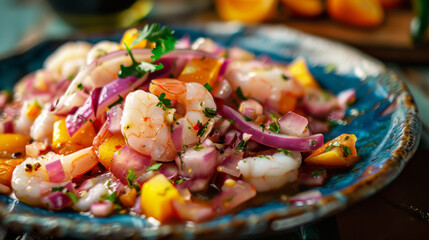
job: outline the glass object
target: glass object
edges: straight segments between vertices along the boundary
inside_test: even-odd
[[[131,25],[146,16],[152,8],[153,2],[152,0],[123,0],[119,1],[115,0],[74,0],[70,1],[58,0],[48,0],[48,2],[53,9],[58,13],[59,17],[69,24],[79,28],[99,28],[126,27]]]

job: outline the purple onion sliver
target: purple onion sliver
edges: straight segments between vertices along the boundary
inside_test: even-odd
[[[60,191],[56,191],[58,192],[54,192],[48,195],[41,200],[42,202],[43,203],[47,205],[49,209],[54,210],[59,210],[64,208],[72,204],[72,201],[70,197],[66,194]]]
[[[110,132],[114,134],[117,133],[121,132],[120,122],[122,117],[123,111],[123,110],[121,105],[115,105],[107,112],[107,116],[108,128]]]
[[[58,183],[63,181],[66,179],[66,175],[65,173],[60,159],[56,160],[45,165],[46,169],[49,179],[50,182],[54,182]]]
[[[320,191],[318,190],[311,190],[303,192],[302,192],[290,198],[290,202],[293,204],[297,204],[301,205],[306,204],[311,204],[318,200],[322,198],[322,195]]]

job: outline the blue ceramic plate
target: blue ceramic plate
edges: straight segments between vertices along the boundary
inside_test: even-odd
[[[237,45],[260,55],[266,55],[275,60],[289,62],[297,56],[304,56],[309,62],[311,71],[323,87],[335,93],[348,88],[355,88],[357,93],[357,101],[347,112],[347,116],[354,118],[348,125],[338,126],[324,137],[330,139],[342,133],[355,133],[358,139],[357,146],[361,159],[353,168],[330,179],[325,186],[317,188],[323,193],[323,198],[311,205],[298,206],[288,205],[279,201],[272,201],[200,224],[187,223],[159,225],[144,218],[126,215],[118,215],[107,218],[96,218],[71,212],[52,212],[27,206],[7,196],[0,196],[0,215],[2,223],[7,226],[27,231],[36,230],[43,234],[52,234],[56,236],[72,236],[80,238],[92,238],[96,237],[123,238],[127,237],[140,238],[180,237],[185,238],[233,238],[284,230],[337,213],[354,203],[373,194],[396,178],[415,151],[420,138],[421,125],[416,107],[409,92],[401,80],[378,61],[344,45],[308,35],[280,26],[261,26],[250,28],[234,25],[213,23],[209,25],[185,27],[175,27],[178,38],[186,34],[194,39],[200,36],[211,37],[221,44],[227,46]],[[11,88],[14,82],[24,75],[41,67],[45,58],[64,41],[47,41],[23,53],[0,61],[0,88]],[[85,39],[94,42],[102,39]],[[118,36],[110,38],[118,40]]]

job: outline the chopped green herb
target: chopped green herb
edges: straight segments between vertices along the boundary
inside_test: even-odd
[[[214,89],[207,83],[205,83],[204,86],[208,91],[212,91]]]
[[[79,200],[79,197],[78,197],[74,194],[71,192],[67,191],[67,193],[66,194],[70,197],[74,204],[75,203]]]
[[[240,98],[242,100],[247,100],[248,98],[244,96],[243,92],[242,91],[241,87],[238,87],[235,92],[238,98]]]
[[[83,88],[84,88],[82,83],[79,83],[77,86],[77,87],[79,90],[83,90]]]
[[[234,120],[230,119],[224,119],[230,122],[232,124],[234,124]]]
[[[171,108],[171,100],[165,98],[165,93],[161,93],[159,97],[158,98],[160,102],[156,105],[160,107],[161,107],[165,110],[167,108]]]
[[[329,100],[331,98],[331,94],[326,91],[322,91],[323,97],[325,100]]]
[[[336,68],[336,65],[332,63],[326,65],[324,71],[325,69],[325,73],[329,73],[333,72]]]
[[[253,120],[249,117],[245,115],[243,115],[245,121],[250,122]]]
[[[236,150],[240,151],[245,152],[247,148],[247,141],[241,140],[243,141],[239,141],[241,142],[237,145]]]
[[[124,100],[121,95],[118,95],[118,100],[115,101],[115,102],[108,106],[109,109],[118,104],[121,104]]]
[[[312,140],[311,143],[312,147],[313,146],[317,144],[317,140]]]
[[[203,125],[198,131],[197,136],[202,137],[206,131],[208,127],[209,122],[210,121],[206,122],[207,123]]]
[[[231,202],[233,200],[233,196],[231,196],[227,198],[223,201],[227,202]]]
[[[272,118],[274,122],[271,123],[269,129],[271,131],[277,133],[279,133],[280,127],[278,123],[278,119],[277,118],[274,114],[270,113],[270,117]]]
[[[259,158],[264,158],[270,160],[271,160],[268,156],[264,155],[257,155],[259,156],[255,156]]]
[[[175,182],[176,186],[177,185],[185,181],[187,181],[183,178],[180,179],[176,181]]]
[[[281,75],[283,80],[289,80],[289,77],[283,74]]]
[[[61,191],[66,188],[63,186],[55,186],[57,187],[52,187],[51,190],[53,192],[57,191]]]
[[[330,151],[333,147],[333,145],[329,145],[325,148],[324,152],[326,152]]]
[[[263,133],[265,130],[265,125],[261,123],[259,126],[260,126]]]
[[[109,188],[111,184],[111,180],[109,179],[106,184],[107,187]]]
[[[71,74],[66,78],[70,81],[72,81],[74,79],[74,75],[72,74]]]
[[[183,144],[182,143],[182,148],[187,148],[188,146],[189,145]]]
[[[207,117],[210,118],[214,118],[217,114],[217,109],[213,108],[210,108],[206,107],[203,111],[202,109],[203,114]]]
[[[183,151],[179,151],[181,152],[178,152],[179,160],[180,160],[181,170],[183,170],[183,165],[184,163],[182,157]]]
[[[282,152],[286,155],[290,155],[292,153],[290,151],[282,148],[278,148],[277,150]]]
[[[326,169],[321,169],[323,170],[319,170],[312,172],[312,177],[314,178],[323,173],[326,172]]]
[[[199,145],[195,145],[193,149],[197,151],[199,151],[205,148],[204,147],[204,146]]]
[[[342,147],[344,151],[343,152],[343,156],[345,157],[349,157],[347,156],[352,155],[351,149],[348,147],[344,145],[342,145]]]
[[[150,166],[145,170],[147,171],[159,171],[160,167],[161,167],[162,163],[157,163],[155,164],[154,164]]]
[[[126,178],[128,185],[128,186],[132,186],[134,180],[136,180],[137,176],[136,178],[135,171],[133,169],[129,169],[128,172],[128,174]]]
[[[104,199],[111,201],[112,203],[116,203],[118,202],[118,198],[115,192],[110,193],[112,194],[105,194],[101,196]]]

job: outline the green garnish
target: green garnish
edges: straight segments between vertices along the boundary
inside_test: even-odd
[[[317,144],[317,141],[316,140],[312,140],[311,143],[312,147],[313,146]]]
[[[268,156],[264,155],[257,155],[259,156],[255,156],[259,158],[264,158],[270,160],[271,160]]]
[[[274,122],[270,124],[270,126],[269,130],[276,133],[279,133],[280,127],[278,123],[278,119],[277,118],[274,114],[270,113],[270,117],[272,118]]]
[[[312,177],[314,178],[323,173],[326,172],[326,169],[321,169],[323,170],[319,170],[312,172]]]
[[[67,193],[66,194],[70,197],[74,204],[75,203],[79,200],[79,197],[78,197],[74,194],[71,192],[67,191]]]
[[[128,185],[128,186],[132,186],[133,185],[133,181],[137,179],[136,174],[135,176],[135,171],[133,169],[129,169],[128,172],[128,174],[126,178]]]
[[[194,150],[199,151],[202,149],[204,149],[204,146],[199,145],[195,145],[194,148]]]
[[[249,117],[245,115],[243,115],[245,121],[249,122],[253,120]]]
[[[277,150],[282,152],[286,155],[290,155],[292,153],[290,151],[282,148],[278,148]]]
[[[154,164],[150,166],[145,170],[147,171],[159,171],[160,167],[161,167],[162,163],[157,163],[155,164]]]
[[[182,171],[183,169],[183,165],[184,163],[182,157],[183,151],[181,151],[177,153],[179,157],[181,168]]]
[[[183,178],[180,179],[176,181],[175,182],[176,186],[177,185],[185,181],[187,181]]]
[[[263,133],[265,130],[265,125],[261,123],[259,126],[261,127]]]
[[[152,64],[163,55],[173,50],[175,46],[176,40],[172,35],[174,31],[169,29],[165,26],[161,28],[159,24],[152,24],[150,27],[147,25],[140,31],[138,36],[132,43],[130,47],[134,46],[145,39],[150,42],[155,43],[155,48],[152,49],[152,54],[153,54],[151,63],[143,62],[140,63],[135,60],[129,47],[124,43],[125,47],[129,54],[133,63],[129,66],[125,67],[126,66],[121,65],[118,75],[121,79],[130,76],[135,76],[139,78],[145,74],[149,72],[153,72],[162,69],[164,66],[161,64]]]
[[[204,86],[208,91],[212,91],[214,89],[207,83],[205,83]]]
[[[158,98],[160,102],[156,105],[164,110],[168,109],[166,108],[171,108],[171,100],[165,98],[165,93],[161,93],[159,97]]]
[[[57,187],[52,187],[51,190],[53,192],[57,191],[61,191],[66,188],[63,186],[55,186]]]
[[[217,115],[217,109],[213,108],[209,108],[207,107],[203,110],[202,111],[203,113],[206,117],[213,118]]]
[[[71,74],[66,78],[70,81],[72,81],[74,78],[74,74]]]
[[[197,136],[202,137],[206,131],[208,127],[209,121],[207,122],[198,130],[197,135]]]
[[[233,200],[233,196],[231,196],[227,198],[223,201],[227,202],[231,202]]]
[[[329,145],[325,148],[324,152],[326,152],[330,151],[333,147],[333,145]]]
[[[116,203],[118,202],[118,198],[115,192],[110,193],[112,194],[105,194],[101,196],[104,199],[111,201],[112,203]]]
[[[230,119],[224,119],[230,122],[232,124],[234,124],[234,120]]]
[[[77,87],[79,90],[83,90],[83,88],[84,88],[82,83],[79,83],[77,86]]]
[[[239,141],[241,142],[237,145],[236,150],[240,151],[245,152],[247,148],[247,141],[241,140],[243,141]]]
[[[343,152],[343,156],[345,157],[349,157],[347,156],[352,155],[351,149],[348,147],[344,145],[342,145],[342,147],[344,151]]]
[[[241,87],[238,87],[235,92],[238,98],[240,98],[242,100],[247,100],[248,98],[244,96],[243,92],[242,91]]]
[[[282,74],[281,76],[283,80],[289,80],[289,77],[285,76],[287,75]]]

